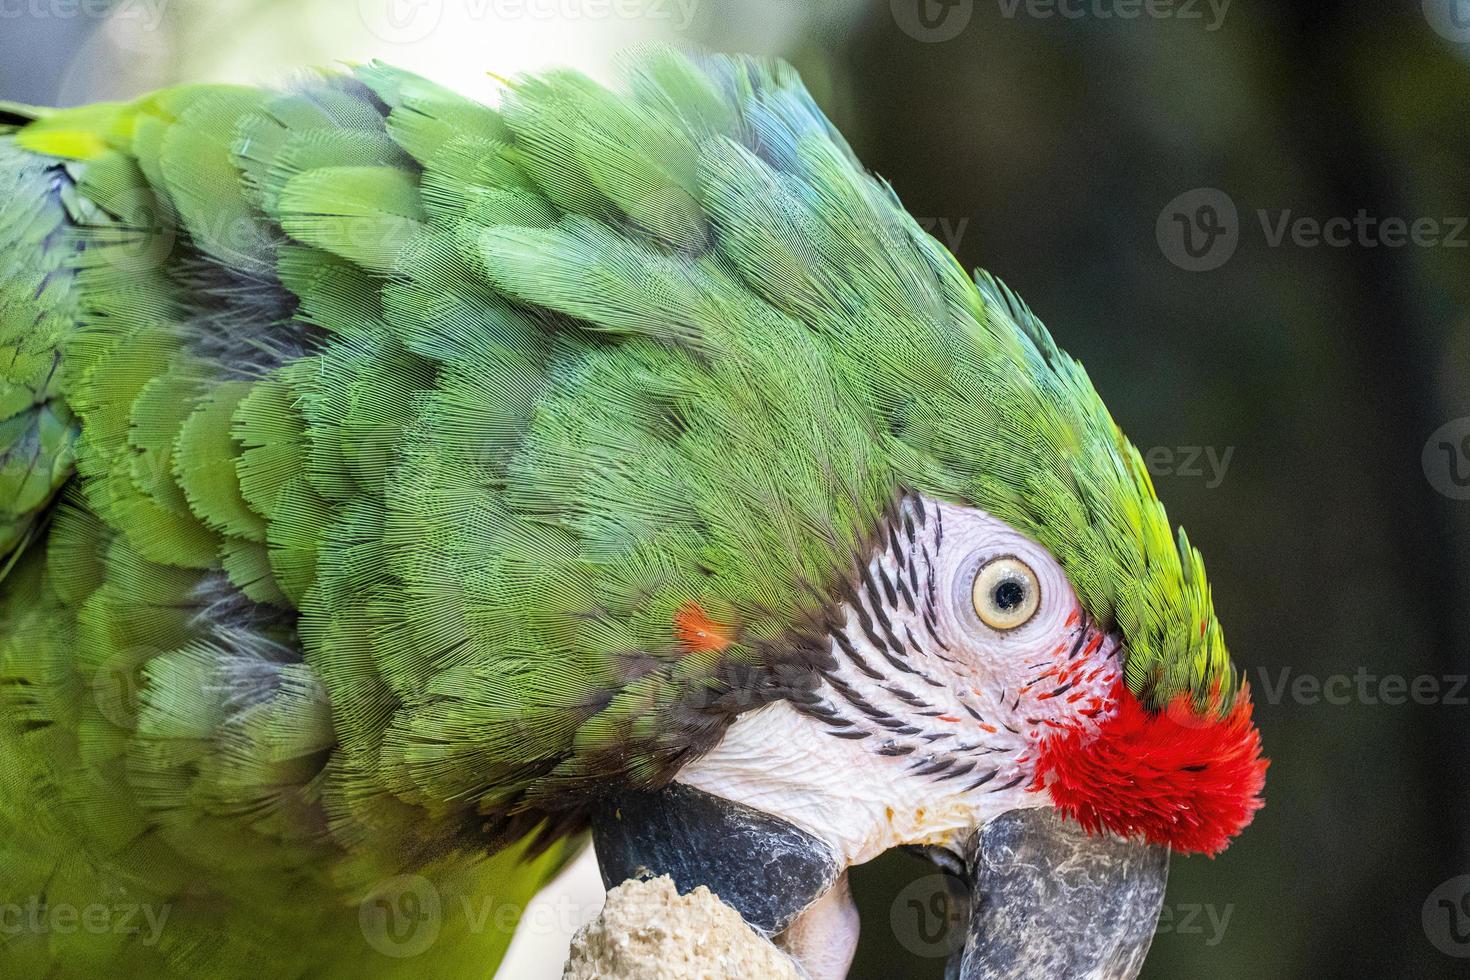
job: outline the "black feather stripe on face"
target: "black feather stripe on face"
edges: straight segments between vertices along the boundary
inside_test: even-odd
[[[833,737],[851,739],[879,734],[873,752],[882,757],[911,757],[906,769],[914,775],[937,783],[972,775],[978,765],[976,756],[1014,752],[1013,746],[977,740],[936,748],[956,735],[938,727],[946,713],[902,683],[917,679],[933,689],[954,689],[921,667],[926,660],[957,664],[939,633],[937,564],[945,544],[942,509],[926,505],[919,495],[908,495],[889,516],[886,526],[875,537],[874,552],[854,570],[852,585],[836,609],[824,618],[833,668],[819,672],[828,698],[791,702],[797,711],[822,723]],[[962,690],[954,688],[967,718],[984,725],[984,716],[966,701]],[[1002,769],[991,766],[965,789],[976,789],[989,783]],[[859,691],[858,677],[872,682]],[[1014,787],[1015,781],[996,787],[997,791]],[[922,631],[916,631],[913,619],[922,621]]]

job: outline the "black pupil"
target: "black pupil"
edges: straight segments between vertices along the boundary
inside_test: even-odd
[[[1004,611],[1010,611],[1021,605],[1025,597],[1025,589],[1021,583],[1013,580],[1006,580],[996,586],[993,593],[993,598],[997,607]]]

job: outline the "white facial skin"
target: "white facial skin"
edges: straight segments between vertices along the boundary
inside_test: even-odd
[[[1051,804],[1047,792],[1032,792],[1038,744],[1055,731],[1095,732],[1116,708],[1109,696],[1121,669],[1116,642],[1087,619],[1061,566],[1041,546],[983,511],[910,497],[851,592],[833,612],[829,642],[834,666],[824,672],[813,703],[777,702],[738,718],[715,748],[679,772],[678,781],[780,817],[829,844],[845,869],[904,844],[938,845],[959,852],[971,833],[1001,812]],[[809,907],[781,938],[815,980],[839,980],[856,949],[858,917],[845,887]]]
[[[1063,730],[1095,731],[1115,707],[1109,697],[1120,667],[1115,642],[1087,620],[1061,567],[1041,546],[985,512],[913,497],[903,505],[880,554],[875,554],[834,616],[830,647],[836,667],[824,673],[813,706],[779,702],[738,718],[716,748],[680,772],[679,781],[782,817],[829,843],[846,864],[862,863],[899,844],[959,845],[976,827],[1005,810],[1051,804],[1046,792],[1031,792],[1038,741]]]
[[[1043,547],[983,511],[934,504],[939,544],[934,565],[939,586],[935,614],[938,637],[950,650],[936,649],[931,636],[927,654],[944,662],[943,676],[960,707],[972,707],[987,722],[1033,742],[1060,728],[1095,731],[1105,703],[1117,674],[1116,644],[1089,623],[1062,568]],[[1006,613],[1025,610],[1022,603],[1007,611],[1000,600],[1014,599],[1017,592],[1001,593],[1012,582],[1017,589],[1039,591],[1034,614],[1017,626],[1005,618]],[[1016,761],[1023,767],[1029,751]]]

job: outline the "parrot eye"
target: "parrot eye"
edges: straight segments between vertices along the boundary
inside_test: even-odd
[[[1041,590],[1037,576],[1030,566],[1014,556],[1003,556],[988,561],[977,570],[972,587],[972,601],[975,612],[986,625],[998,631],[1010,631],[1028,623],[1040,606]]]

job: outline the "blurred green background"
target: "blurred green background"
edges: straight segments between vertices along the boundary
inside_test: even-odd
[[[1017,290],[1088,369],[1115,417],[1146,454],[1171,513],[1206,555],[1232,652],[1251,683],[1271,764],[1265,811],[1219,860],[1177,860],[1146,978],[1470,976],[1470,877],[1470,780],[1470,516],[1470,20],[1470,1],[1406,0],[1377,4],[1304,0],[889,0],[813,3],[719,0],[124,0],[111,4],[61,0],[0,0],[0,98],[56,104],[125,96],[165,82],[208,78],[279,79],[291,66],[381,56],[462,88],[494,90],[487,75],[564,61],[603,72],[612,51],[647,35],[791,58],[862,157],[967,265],[988,267]],[[939,977],[945,944],[933,919],[930,865],[893,853],[854,875],[865,927],[853,977]]]

